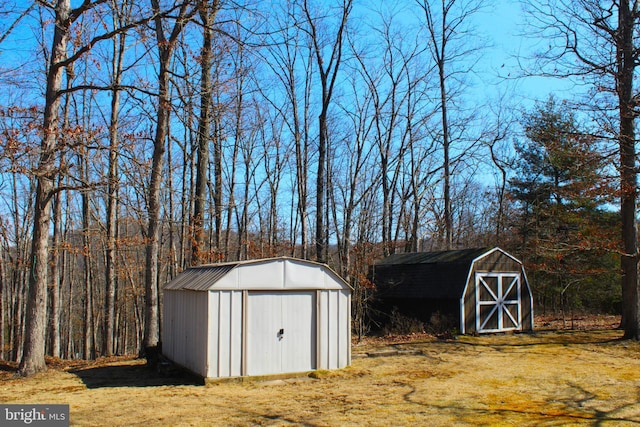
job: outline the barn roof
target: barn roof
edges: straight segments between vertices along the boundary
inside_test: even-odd
[[[471,266],[476,259],[494,250],[493,248],[479,248],[445,251],[395,254],[385,258],[375,263],[373,273],[373,281],[377,285],[379,296],[383,298],[416,298],[459,299],[463,293]]]
[[[337,283],[339,287],[352,288],[327,265],[317,262],[289,257],[272,258],[229,262],[190,267],[179,274],[163,286],[163,290],[177,290],[206,291],[219,284],[224,288],[229,287],[229,276],[233,270],[242,266],[257,267],[261,265],[273,265],[273,263],[282,263],[286,265],[293,265],[306,266],[306,277],[292,277],[293,273],[287,274],[280,269],[263,271],[255,270],[259,273],[265,274],[270,277],[259,277],[252,280],[253,284],[248,286],[254,288],[266,288],[271,287],[271,283],[267,284],[256,284],[256,282],[278,282],[279,280],[288,281],[288,285],[295,287],[323,286],[327,288],[335,288]],[[334,279],[320,280],[315,272],[323,271]],[[236,279],[231,287],[237,288]]]
[[[384,265],[419,264],[449,264],[453,263],[460,264],[471,264],[473,260],[491,250],[492,248],[485,247],[483,248],[478,248],[442,251],[428,252],[406,253],[394,254],[376,262],[377,266]]]

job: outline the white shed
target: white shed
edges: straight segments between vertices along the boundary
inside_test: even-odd
[[[337,369],[349,365],[351,360],[350,317],[351,287],[326,265],[304,260],[284,257],[279,258],[206,265],[187,269],[163,287],[162,353],[172,361],[204,377],[214,378],[301,372],[319,369]]]

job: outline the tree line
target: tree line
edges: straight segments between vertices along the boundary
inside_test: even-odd
[[[285,255],[327,262],[354,287],[354,327],[367,331],[366,302],[372,291],[366,273],[373,260],[395,252],[500,245],[524,258],[539,279],[539,294],[548,307],[589,300],[583,296],[600,293],[614,306],[611,289],[619,278],[619,254],[623,261],[623,280],[630,280],[628,259],[637,259],[637,249],[614,236],[636,219],[625,210],[636,196],[635,168],[620,168],[628,160],[629,136],[617,93],[624,66],[609,68],[610,74],[594,79],[592,86],[599,96],[576,116],[566,104],[552,99],[520,116],[504,98],[481,97],[480,58],[484,42],[473,20],[491,4],[473,0],[416,1],[411,3],[364,5],[354,0],[253,2],[217,0],[180,2],[113,0],[6,3],[0,9],[0,85],[6,89],[0,103],[0,187],[3,197],[0,231],[0,357],[18,362],[24,376],[45,369],[45,357],[84,358],[151,351],[160,344],[161,285],[190,265]],[[623,58],[623,28],[603,7],[595,31],[610,29]],[[544,3],[530,13],[542,20],[554,15],[561,23],[566,11],[544,14]],[[540,52],[536,73],[547,73],[544,60],[555,52]],[[627,306],[625,327],[633,334],[633,313]],[[557,73],[577,74],[571,63]]]

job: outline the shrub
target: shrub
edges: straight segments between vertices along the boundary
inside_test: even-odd
[[[402,335],[416,333],[425,333],[425,326],[423,322],[416,318],[407,316],[397,310],[397,308],[393,308],[389,321],[384,327],[382,332],[386,335]]]

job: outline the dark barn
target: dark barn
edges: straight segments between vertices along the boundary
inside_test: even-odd
[[[377,288],[377,298],[381,310],[388,314],[395,309],[403,315],[416,318],[424,322],[429,322],[433,314],[459,319],[459,331],[464,334],[501,332],[506,331],[529,331],[533,329],[533,303],[532,294],[521,262],[498,247],[431,252],[395,254],[376,262],[372,270],[372,278]]]

